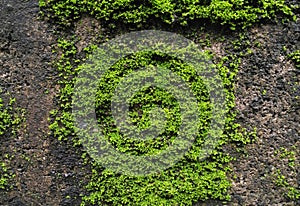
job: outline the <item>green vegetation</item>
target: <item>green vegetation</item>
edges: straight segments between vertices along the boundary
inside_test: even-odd
[[[100,81],[95,104],[96,108],[98,124],[104,132],[106,137],[115,148],[125,153],[139,155],[152,154],[167,147],[176,137],[180,120],[179,107],[174,97],[166,91],[151,87],[143,88],[133,96],[130,102],[130,117],[141,130],[148,127],[151,123],[150,112],[157,104],[161,105],[166,115],[167,122],[166,131],[156,139],[141,141],[123,138],[113,123],[110,105],[113,92],[121,78],[143,66],[162,66],[171,70],[182,77],[190,86],[199,101],[199,108],[202,126],[192,147],[182,159],[170,168],[158,174],[153,174],[146,176],[132,176],[116,173],[102,167],[84,152],[82,156],[87,164],[91,164],[92,174],[90,181],[86,188],[89,194],[82,197],[82,205],[94,204],[99,205],[107,204],[116,205],[190,205],[199,200],[215,199],[226,200],[230,199],[227,192],[230,186],[227,174],[230,170],[228,163],[235,159],[223,151],[222,147],[227,144],[231,144],[239,151],[242,146],[252,141],[257,133],[247,131],[235,122],[236,113],[235,109],[234,84],[241,57],[253,54],[252,50],[247,48],[240,53],[244,36],[240,36],[241,39],[232,42],[233,49],[237,54],[228,54],[214,62],[221,77],[226,91],[226,114],[224,131],[213,153],[205,160],[199,162],[198,158],[211,116],[211,106],[205,86],[201,80],[194,75],[193,69],[178,59],[156,52],[142,52],[126,57],[113,66],[109,70]],[[159,22],[167,26],[179,25],[184,26],[194,22],[207,22],[229,26],[233,31],[237,28],[245,28],[264,19],[274,19],[281,15],[296,20],[293,11],[294,7],[285,4],[284,0],[260,0],[256,1],[248,0],[228,1],[214,0],[210,1],[180,0],[151,0],[147,1],[125,0],[108,1],[90,0],[40,0],[41,13],[46,17],[63,26],[70,26],[86,14],[101,20],[106,25],[123,23],[132,25],[136,28],[145,28],[148,23]],[[59,109],[51,112],[50,118],[52,135],[62,141],[72,142],[74,146],[80,146],[81,142],[76,135],[73,117],[71,111],[71,101],[76,76],[82,67],[78,65],[87,59],[78,59],[79,54],[75,45],[76,37],[58,39],[57,47],[60,57],[55,64],[59,72],[60,78]],[[286,185],[284,176],[279,173],[277,184],[288,187],[288,196],[297,198],[298,194],[296,188]],[[97,49],[97,45],[91,45],[83,50],[88,55]],[[207,50],[205,54],[209,58],[215,57]],[[256,41],[255,45],[259,47],[260,43]],[[289,166],[293,166],[292,158]]]
[[[14,122],[13,123],[13,118],[11,114],[11,107],[8,107],[8,108],[3,105],[3,101],[0,97],[0,135],[2,136],[6,131],[6,130],[12,126]],[[10,102],[10,106],[16,100],[12,99]]]
[[[286,158],[288,159],[288,163],[289,167],[290,167],[294,168],[296,163],[295,160],[296,162],[296,152],[292,150],[288,150],[287,148],[281,147],[280,149],[275,151],[275,155],[280,155],[278,156],[282,159],[286,159]],[[294,146],[292,149],[296,149]]]
[[[178,105],[172,95],[165,91],[153,88],[143,88],[131,100],[131,117],[141,129],[149,126],[149,110],[159,102],[167,113],[167,132],[158,138],[144,142],[122,138],[112,123],[112,117],[109,109],[112,94],[121,77],[125,76],[131,72],[146,65],[160,65],[172,70],[186,80],[193,90],[199,102],[200,111],[203,111],[201,118],[203,124],[195,142],[191,149],[182,160],[172,167],[160,173],[141,177],[136,177],[118,174],[104,168],[89,158],[87,154],[82,154],[86,162],[92,164],[92,176],[90,182],[87,186],[90,195],[83,197],[82,206],[88,203],[97,204],[110,203],[114,205],[174,205],[179,204],[190,205],[198,200],[215,199],[230,200],[227,191],[231,184],[225,175],[230,170],[227,163],[234,159],[222,151],[222,145],[233,143],[238,148],[254,139],[256,131],[248,133],[239,125],[235,123],[234,98],[234,80],[238,70],[240,59],[237,55],[230,54],[216,62],[218,72],[222,79],[226,92],[226,118],[225,130],[220,139],[216,148],[208,159],[198,162],[198,157],[206,132],[210,116],[210,106],[205,87],[200,79],[194,76],[193,69],[180,60],[158,53],[140,52],[121,60],[111,68],[100,81],[96,105],[99,125],[111,143],[122,152],[139,155],[153,153],[164,148],[175,138],[178,127]],[[55,137],[64,141],[72,141],[74,146],[81,145],[75,134],[75,129],[71,112],[71,100],[75,78],[81,67],[76,66],[81,62],[76,57],[77,50],[75,46],[76,39],[73,38],[69,40],[63,39],[58,40],[58,47],[62,52],[60,59],[56,64],[61,76],[61,88],[59,96],[60,109],[52,112],[50,129]],[[83,50],[88,54],[98,47],[91,45]],[[210,58],[214,56],[210,52],[206,52],[206,56]],[[145,115],[139,115],[140,111]]]
[[[8,185],[8,180],[10,177],[8,173],[7,175],[7,168],[5,163],[4,162],[0,162],[1,175],[0,180],[0,189],[5,189]]]
[[[297,69],[300,69],[300,50],[297,50],[293,52],[288,55],[289,58],[295,62],[295,65]]]
[[[4,104],[2,99],[0,97],[0,137],[2,141],[7,136],[15,135],[17,127],[20,123],[22,119],[16,111],[14,111],[13,106],[14,101],[15,103],[15,99],[10,99],[9,103],[6,105]],[[0,161],[0,189],[8,189],[9,187],[9,182],[14,176],[15,175],[10,172],[8,164],[10,160],[9,156],[1,151],[0,152],[1,156]]]
[[[197,19],[216,23],[229,25],[231,29],[235,29],[237,25],[244,28],[263,19],[269,19],[274,18],[279,14],[296,19],[292,12],[293,8],[285,4],[285,0],[260,0],[256,1],[250,0],[214,0],[210,1],[194,0],[144,0],[140,1],[134,0],[81,0],[39,0],[39,4],[42,9],[43,14],[61,24],[66,25],[70,25],[73,21],[78,19],[84,14],[88,14],[98,19],[101,19],[107,22],[113,22],[117,21],[127,23],[131,23],[141,27],[147,22],[158,20],[170,24],[178,23],[182,25],[186,25],[190,22]]]
[[[275,184],[283,190],[283,195],[291,200],[299,200],[300,198],[300,186],[298,182],[296,183],[292,183],[290,179],[289,182],[287,177],[287,176],[282,173],[284,172],[279,169],[277,169],[274,175],[274,172],[273,175],[273,180]],[[292,171],[294,175],[292,176],[293,177],[289,176],[288,177],[293,179],[297,179],[297,173],[299,169],[299,160],[296,159],[299,155],[299,149],[295,146],[290,147],[292,148],[288,148],[282,147],[275,151],[275,156],[279,157],[280,161],[284,161],[288,163],[287,164],[288,168]],[[300,69],[300,50],[295,51],[287,54],[287,57],[293,61],[295,65],[296,69]],[[284,45],[283,50],[286,54],[287,53],[287,49]],[[297,100],[298,96],[296,96]]]
[[[277,169],[275,174],[274,175],[274,181],[277,186],[283,189],[284,193],[284,195],[288,198],[292,200],[296,200],[300,199],[300,190],[299,185],[290,183],[287,179],[285,175],[283,175],[281,170]],[[293,146],[289,149],[282,147],[278,150],[275,151],[275,155],[279,157],[282,160],[287,160],[289,168],[295,173],[297,173],[297,168],[299,168],[299,164],[296,160],[296,155],[297,147]]]
[[[6,154],[1,158],[2,160],[0,162],[0,189],[4,190],[7,189],[11,188],[13,186],[10,186],[10,180],[11,180],[16,176],[10,170],[7,164],[10,160],[9,156]]]
[[[286,179],[286,177],[282,174],[280,170],[278,168],[275,178],[275,184],[280,187],[285,191],[284,195],[288,198],[292,200],[298,200],[300,197],[300,189],[294,186],[290,185]]]

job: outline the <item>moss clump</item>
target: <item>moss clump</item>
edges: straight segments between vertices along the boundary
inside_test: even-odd
[[[13,104],[16,100],[11,98],[9,103],[5,105],[0,97],[0,138],[3,139],[7,136],[11,137],[12,135],[16,133],[17,125],[19,125],[22,119],[13,108]],[[10,172],[8,162],[9,164],[9,156],[1,151],[0,152],[1,156],[0,161],[0,189],[8,189],[9,187],[9,182],[14,176],[14,174]]]
[[[294,61],[295,65],[297,69],[300,69],[300,50],[297,50],[289,54],[288,55],[289,58]]]
[[[297,181],[297,169],[300,166],[298,161],[297,160],[298,151],[299,151],[297,146],[295,145],[290,148],[281,147],[281,148],[275,151],[275,155],[282,161],[288,162],[288,166],[290,171],[292,171],[293,176],[289,174],[289,178],[285,175],[283,173],[280,169],[277,169],[275,173],[272,176],[274,182],[283,192],[282,191],[283,196],[284,196],[291,200],[295,200],[296,201],[300,199],[300,189],[299,184]],[[291,181],[291,176],[292,178],[293,181]]]
[[[45,15],[59,23],[68,26],[71,22],[80,18],[82,14],[88,14],[100,19],[110,22],[117,22],[132,23],[137,26],[141,26],[150,21],[157,20],[170,24],[178,24],[185,25],[189,22],[196,19],[204,20],[209,22],[229,25],[233,30],[237,26],[246,27],[263,19],[268,19],[275,18],[277,14],[282,14],[286,16],[295,18],[293,15],[292,8],[285,4],[285,0],[260,0],[256,1],[248,0],[214,0],[210,1],[194,0],[144,0],[140,1],[134,0],[82,0],[39,0],[40,6]]]
[[[226,144],[234,143],[236,147],[249,143],[255,136],[255,132],[249,133],[235,122],[235,111],[234,82],[240,62],[239,56],[230,53],[216,62],[218,72],[222,79],[225,88],[226,98],[226,109],[225,128],[215,149],[207,159],[199,161],[198,157],[207,129],[204,125],[209,123],[211,117],[210,106],[206,89],[202,82],[194,76],[189,67],[177,59],[159,53],[141,52],[121,60],[111,68],[100,81],[95,104],[97,111],[97,116],[99,125],[106,135],[107,140],[121,152],[137,155],[151,154],[164,149],[175,138],[179,123],[178,105],[175,100],[168,92],[153,88],[145,88],[139,92],[131,99],[130,116],[137,126],[143,129],[149,126],[149,118],[148,111],[158,104],[162,106],[168,118],[166,133],[162,134],[159,138],[144,142],[123,138],[113,124],[113,119],[109,110],[113,91],[120,79],[140,67],[147,65],[162,65],[170,69],[175,68],[174,72],[184,77],[194,90],[196,97],[199,101],[199,106],[203,111],[201,119],[203,125],[191,150],[176,164],[161,173],[144,176],[133,176],[116,173],[104,168],[84,153],[83,158],[92,165],[92,178],[86,187],[88,194],[82,198],[82,205],[101,205],[105,204],[114,205],[190,205],[199,200],[215,199],[230,200],[227,190],[231,186],[226,174],[230,169],[228,164],[233,158],[221,149]],[[107,23],[117,22],[132,23],[137,27],[141,26],[149,21],[158,20],[170,25],[175,24],[187,25],[191,21],[198,19],[229,26],[234,30],[237,26],[246,27],[262,19],[272,18],[281,13],[293,17],[292,9],[281,0],[260,0],[255,3],[251,1],[219,1],[159,0],[145,1],[123,0],[112,1],[40,0],[40,5],[45,15],[59,23],[66,26],[77,20],[84,14],[88,14]],[[56,63],[61,79],[60,83],[59,108],[51,113],[50,126],[53,135],[60,140],[67,141],[72,141],[74,145],[80,145],[81,143],[75,133],[71,103],[75,78],[79,71],[75,40],[58,39],[58,46],[62,53],[61,57]],[[89,52],[98,47],[93,45],[83,50]],[[208,51],[205,55],[213,57]]]
[[[12,116],[10,110],[11,109],[6,107],[3,105],[3,101],[0,97],[0,135],[2,136],[7,130],[7,129],[11,127],[13,122],[12,120]],[[12,100],[11,102],[12,104],[14,100]]]
[[[230,169],[227,163],[234,159],[223,151],[221,146],[231,143],[242,145],[251,142],[256,133],[247,133],[239,124],[235,123],[234,100],[234,80],[237,73],[240,61],[239,57],[235,55],[229,55],[216,62],[216,67],[225,87],[226,95],[226,110],[225,129],[215,149],[210,157],[203,161],[198,161],[198,155],[201,150],[201,144],[205,135],[205,124],[210,122],[210,106],[205,87],[200,79],[195,78],[191,68],[180,61],[159,53],[141,52],[121,60],[111,68],[100,81],[96,104],[99,125],[105,132],[107,139],[122,152],[136,155],[151,154],[166,147],[176,135],[178,127],[178,105],[172,95],[165,91],[152,88],[145,88],[137,93],[131,100],[131,117],[137,124],[142,129],[149,124],[149,117],[146,112],[157,104],[162,105],[169,115],[167,132],[157,139],[144,142],[123,138],[112,124],[112,117],[109,110],[111,101],[111,97],[117,84],[122,77],[145,65],[163,65],[184,78],[194,90],[196,97],[199,101],[199,106],[203,111],[201,121],[204,125],[199,132],[195,143],[183,159],[170,168],[158,174],[137,177],[115,173],[96,163],[86,155],[82,155],[92,166],[92,177],[87,187],[89,195],[83,197],[82,205],[90,204],[135,205],[174,205],[178,204],[189,205],[199,200],[214,199],[229,200],[228,190],[230,183],[226,175]],[[58,45],[62,52],[61,58],[56,64],[61,76],[61,88],[59,96],[60,102],[60,109],[52,112],[51,123],[50,127],[55,137],[65,141],[73,141],[74,145],[81,145],[75,134],[75,129],[71,109],[71,99],[74,92],[73,89],[75,78],[81,67],[77,67],[75,42],[74,40],[64,40],[60,39]],[[90,52],[98,47],[93,45],[83,50]],[[206,52],[207,57],[211,58],[212,54]]]

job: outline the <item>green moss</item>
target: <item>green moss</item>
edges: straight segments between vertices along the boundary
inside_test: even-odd
[[[293,186],[287,181],[286,177],[282,174],[280,170],[278,169],[276,173],[274,181],[277,186],[283,189],[284,193],[283,195],[289,199],[292,200],[299,200],[300,196],[300,191],[299,187]]]
[[[273,179],[274,179],[275,184],[284,191],[283,194],[286,197],[291,200],[299,200],[300,196],[300,193],[299,184],[295,183],[293,184],[287,180],[286,176],[281,173],[283,172],[279,169],[277,169]],[[298,153],[297,146],[292,146],[291,148],[287,148],[283,147],[275,151],[275,155],[279,157],[281,161],[285,159],[288,163],[288,167],[294,172],[292,173],[297,174],[297,168],[299,168],[299,164],[297,161],[297,155]],[[296,179],[297,179],[296,175],[291,178]]]
[[[288,55],[289,58],[294,61],[295,65],[297,69],[300,69],[300,50],[297,50],[289,54]]]
[[[239,26],[244,28],[263,19],[270,19],[275,17],[279,14],[283,14],[287,17],[295,17],[290,6],[286,5],[284,0],[260,0],[256,1],[248,0],[240,0],[236,1],[230,0],[215,0],[211,1],[193,0],[144,0],[140,1],[134,0],[110,0],[106,1],[102,0],[85,0],[81,1],[77,0],[39,0],[40,7],[42,8],[43,14],[63,25],[69,25],[75,20],[80,18],[82,14],[89,14],[99,19],[111,22],[117,21],[127,23],[133,23],[137,26],[141,26],[149,21],[155,20],[159,20],[168,24],[174,24],[178,23],[184,25],[193,20],[200,19],[214,23],[229,25],[232,30]]]
[[[295,151],[289,150],[287,148],[281,147],[280,149],[275,151],[275,155],[278,155],[279,153],[279,157],[282,159],[288,159],[288,165],[291,167],[295,167],[296,161],[295,163],[296,159],[296,155]]]
[[[246,132],[239,124],[235,123],[236,112],[234,110],[235,105],[234,88],[234,81],[240,62],[240,57],[230,54],[216,62],[218,72],[222,79],[226,93],[226,111],[225,130],[211,156],[203,161],[198,161],[198,156],[201,149],[201,143],[205,134],[205,127],[200,131],[194,145],[184,158],[175,165],[159,174],[155,174],[141,177],[134,177],[126,175],[117,174],[106,169],[96,163],[86,154],[82,154],[87,163],[92,164],[92,177],[86,188],[90,194],[83,197],[82,205],[90,204],[135,205],[190,205],[199,200],[216,199],[229,200],[230,198],[227,192],[230,186],[230,182],[226,175],[230,169],[227,165],[233,158],[221,150],[223,145],[232,143],[239,147],[252,141],[255,136],[255,131],[251,133]],[[148,65],[162,65],[170,69],[175,68],[174,72],[183,77],[194,89],[196,96],[200,102],[199,107],[203,110],[202,123],[209,122],[209,103],[205,87],[200,79],[195,78],[190,67],[179,60],[159,53],[140,52],[121,60],[111,68],[100,81],[96,105],[99,125],[103,130],[110,142],[122,152],[139,155],[144,154],[152,154],[161,149],[165,148],[175,135],[178,128],[178,105],[173,97],[167,91],[146,88],[138,92],[131,100],[131,117],[141,129],[149,126],[149,116],[147,112],[156,104],[160,103],[166,112],[168,121],[165,133],[159,138],[144,143],[129,139],[122,138],[112,123],[110,111],[110,100],[113,92],[120,79],[136,69]],[[80,68],[75,57],[75,41],[71,40],[59,40],[58,46],[62,51],[61,59],[56,64],[61,76],[61,88],[59,96],[60,109],[52,112],[50,120],[52,122],[50,126],[53,135],[60,140],[72,141],[74,145],[81,145],[75,134],[75,129],[71,112],[70,100],[73,94],[74,79]],[[95,44],[83,50],[90,54],[96,48]],[[213,57],[211,53],[205,52],[209,58]],[[144,115],[139,115],[140,109]],[[144,107],[135,107],[142,104]]]
[[[300,190],[298,186],[298,189],[292,186],[289,186],[288,189],[287,194],[286,194],[289,199],[294,200],[299,200],[300,198]]]
[[[0,97],[0,137],[2,140],[6,138],[11,138],[15,133],[16,135],[18,125],[20,124],[23,118],[19,115],[21,115],[19,109],[14,109],[13,106],[15,99],[11,98],[8,104],[4,104],[2,99]],[[9,186],[10,181],[14,176],[14,175],[10,170],[9,164],[10,160],[9,156],[1,151],[0,152],[1,156],[0,161],[0,189],[10,189],[10,184]]]
[[[3,135],[7,130],[7,129],[11,127],[13,123],[13,118],[10,111],[11,109],[11,107],[5,107],[5,105],[3,105],[3,101],[0,97],[0,135]],[[16,100],[12,99],[10,103],[10,106]]]
[[[90,204],[101,205],[105,204],[118,205],[190,205],[199,200],[216,199],[229,200],[228,191],[230,184],[226,174],[231,171],[227,163],[234,159],[222,150],[222,145],[231,144],[238,148],[252,141],[255,137],[255,132],[248,132],[235,122],[236,113],[235,109],[234,83],[240,62],[240,57],[253,53],[249,49],[239,55],[229,54],[215,62],[226,90],[226,110],[225,129],[213,153],[205,161],[198,161],[197,159],[206,130],[205,126],[199,133],[194,145],[185,157],[172,167],[158,174],[135,177],[115,173],[104,168],[91,159],[86,152],[82,155],[86,163],[92,165],[92,177],[86,188],[89,194],[83,197],[82,205]],[[66,26],[70,26],[84,14],[90,15],[110,25],[117,23],[133,24],[137,27],[141,27],[151,21],[159,21],[169,25],[179,24],[184,26],[195,20],[229,26],[234,31],[237,27],[245,28],[264,19],[272,19],[282,15],[289,18],[295,18],[292,7],[285,4],[284,0],[261,0],[255,1],[249,0],[227,1],[215,0],[211,1],[189,0],[118,0],[114,1],[94,0],[39,0],[43,15],[57,23]],[[188,81],[200,102],[199,107],[203,111],[201,119],[203,123],[209,123],[210,113],[210,106],[205,88],[202,82],[193,76],[189,67],[182,62],[178,60],[159,53],[141,52],[126,58],[114,65],[100,82],[96,101],[98,124],[105,132],[107,138],[116,148],[125,153],[140,155],[145,154],[152,154],[159,150],[163,149],[175,138],[179,123],[178,105],[172,95],[163,90],[148,88],[143,89],[132,98],[130,115],[132,119],[141,130],[150,126],[150,119],[149,112],[158,103],[162,105],[168,121],[166,128],[167,132],[156,139],[145,142],[122,138],[115,127],[109,110],[112,94],[117,84],[123,76],[142,66],[149,65],[162,65],[168,68],[177,68],[176,72]],[[52,135],[62,141],[72,142],[74,146],[82,145],[75,133],[75,128],[71,111],[71,100],[73,93],[74,80],[80,69],[78,65],[81,60],[77,59],[77,51],[75,45],[75,38],[58,40],[58,47],[63,53],[55,64],[60,74],[60,92],[58,96],[59,110],[52,111],[50,117]],[[97,49],[97,45],[91,45],[83,50],[88,54]],[[233,42],[234,50],[241,50],[241,39]],[[290,187],[289,196],[298,197],[298,192]],[[285,177],[278,175],[278,184],[285,184]],[[208,51],[207,56],[212,56]],[[259,42],[255,46],[260,47]]]
[[[0,159],[3,159],[0,162],[0,189],[5,190],[12,188],[12,185],[10,184],[12,180],[15,176],[16,175],[12,172],[11,171],[9,166],[7,165],[10,161],[10,158],[9,160],[8,155],[6,155]]]
[[[8,180],[10,177],[7,172],[7,168],[5,163],[4,162],[0,162],[0,169],[1,173],[0,180],[0,189],[6,189],[6,188],[8,185]]]
[[[153,88],[145,88],[139,91],[131,100],[130,115],[132,119],[141,130],[150,126],[150,119],[149,112],[158,103],[162,106],[167,118],[166,132],[156,139],[144,142],[123,138],[113,124],[112,116],[109,109],[113,92],[121,78],[138,68],[147,65],[161,65],[168,68],[185,79],[193,89],[199,104],[203,126],[198,135],[194,145],[181,161],[161,173],[135,177],[116,173],[104,168],[91,159],[86,152],[82,155],[86,163],[92,164],[92,177],[86,188],[89,195],[82,197],[82,205],[90,204],[101,205],[105,204],[118,205],[190,205],[199,200],[215,199],[229,200],[228,190],[231,182],[227,179],[227,173],[231,171],[227,164],[234,158],[223,152],[222,145],[231,144],[238,148],[252,141],[257,133],[247,131],[235,122],[236,113],[235,108],[234,84],[240,61],[240,57],[253,53],[249,49],[239,55],[229,54],[215,62],[218,72],[222,79],[226,94],[226,114],[224,131],[215,149],[207,159],[199,162],[198,157],[207,128],[211,115],[207,92],[204,84],[194,76],[191,68],[179,60],[159,53],[143,52],[132,55],[120,61],[111,68],[100,81],[96,103],[98,123],[109,141],[121,152],[138,155],[152,154],[167,147],[170,142],[175,138],[180,124],[178,111],[179,107],[172,95],[165,91]],[[292,9],[284,4],[284,0],[261,0],[254,3],[250,1],[212,1],[166,0],[139,1],[131,0],[103,1],[49,0],[40,0],[40,7],[48,17],[63,25],[69,25],[80,18],[82,14],[89,14],[108,23],[116,22],[133,23],[138,27],[149,21],[158,20],[170,24],[178,24],[184,25],[196,19],[208,20],[212,23],[216,23],[230,26],[233,30],[238,26],[244,28],[263,19],[273,18],[280,13],[290,17],[293,16]],[[81,60],[77,59],[77,51],[75,45],[75,38],[58,40],[58,47],[63,53],[55,64],[59,72],[60,78],[59,110],[52,111],[50,117],[52,134],[61,141],[72,142],[74,146],[82,145],[75,133],[75,128],[71,111],[71,101],[75,78],[81,68],[77,66]],[[233,50],[240,50],[242,40],[233,41]],[[97,45],[91,45],[83,50],[88,54],[97,49]],[[207,57],[213,57],[210,52],[206,52]]]

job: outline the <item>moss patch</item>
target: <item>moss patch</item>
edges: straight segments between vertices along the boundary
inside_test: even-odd
[[[199,131],[198,138],[192,148],[184,158],[172,167],[158,174],[136,177],[114,173],[98,164],[84,152],[83,157],[87,163],[92,165],[92,177],[86,188],[89,194],[82,197],[82,205],[92,204],[97,205],[107,204],[116,205],[191,205],[199,200],[215,199],[229,200],[228,190],[231,184],[226,175],[230,170],[228,163],[234,158],[223,151],[223,146],[227,144],[233,144],[238,147],[251,142],[255,137],[255,132],[248,132],[235,122],[236,113],[235,109],[234,83],[238,70],[241,57],[252,52],[248,50],[239,54],[229,54],[214,62],[221,77],[226,91],[226,122],[224,131],[217,146],[210,157],[202,161],[198,161],[197,157],[201,147],[201,142],[206,130]],[[158,20],[166,25],[186,25],[195,20],[202,20],[229,26],[233,31],[237,26],[245,28],[260,20],[274,18],[280,14],[294,18],[292,8],[286,5],[283,0],[235,1],[162,1],[158,0],[146,1],[123,0],[113,1],[85,1],[69,0],[65,1],[49,0],[40,0],[40,6],[45,16],[64,26],[70,26],[84,14],[88,14],[109,24],[116,22],[135,25],[135,28],[142,28],[145,23]],[[210,106],[204,85],[194,77],[189,67],[182,62],[159,53],[149,53],[145,52],[133,55],[120,61],[109,70],[105,77],[100,81],[96,104],[99,124],[105,132],[107,139],[120,151],[138,155],[153,153],[157,150],[162,149],[175,137],[178,124],[178,106],[170,94],[161,90],[150,88],[146,88],[134,96],[131,101],[131,117],[140,128],[146,128],[149,124],[149,116],[146,112],[158,103],[162,105],[169,113],[168,132],[161,136],[159,140],[153,140],[146,143],[122,138],[112,123],[112,118],[109,112],[111,97],[115,87],[121,77],[144,65],[155,65],[160,64],[170,68],[177,68],[176,72],[188,80],[190,85],[194,85],[196,96],[207,113],[202,118],[203,123],[209,123],[209,110]],[[60,82],[59,109],[52,112],[50,129],[55,137],[63,141],[72,142],[74,146],[82,145],[75,133],[71,103],[75,78],[80,69],[79,64],[83,59],[78,59],[78,52],[75,46],[76,38],[59,39],[57,45],[61,55],[59,60],[55,63],[61,78]],[[98,47],[96,45],[91,45],[83,50],[88,54]],[[240,40],[235,40],[232,46],[236,51],[240,49]],[[211,53],[207,51],[206,56],[213,57]]]
[[[294,18],[291,6],[286,5],[284,0],[260,0],[256,1],[248,0],[241,0],[237,1],[229,0],[226,1],[222,0],[204,1],[198,0],[144,0],[140,1],[134,0],[101,1],[95,0],[86,0],[82,1],[76,0],[40,0],[39,2],[44,14],[59,23],[65,25],[70,25],[73,21],[79,19],[84,14],[89,14],[98,19],[102,19],[108,22],[113,22],[117,21],[127,23],[131,23],[141,27],[145,23],[158,20],[170,24],[174,24],[178,23],[182,25],[186,25],[193,20],[198,19],[229,26],[234,30],[237,26],[246,27],[263,19],[267,19],[274,18],[276,15],[281,14]]]
[[[17,126],[21,123],[22,119],[19,113],[19,109],[17,109],[17,110],[13,108],[13,104],[16,100],[11,98],[8,104],[4,104],[2,99],[0,97],[0,137],[2,140],[6,138],[11,138],[15,133],[16,135]],[[11,188],[10,182],[14,176],[14,175],[10,170],[9,164],[10,162],[10,156],[7,154],[3,153],[3,151],[0,151],[1,155],[0,162],[0,189],[7,189]]]
[[[115,173],[104,168],[92,160],[85,153],[84,157],[92,166],[92,177],[87,187],[89,195],[83,197],[82,206],[88,203],[97,204],[110,203],[114,205],[174,205],[179,204],[190,205],[199,200],[213,199],[230,200],[227,191],[231,184],[226,175],[230,169],[226,164],[234,158],[223,152],[222,145],[233,143],[238,146],[251,142],[255,136],[255,132],[247,133],[239,124],[235,123],[234,100],[234,80],[238,70],[240,59],[235,55],[228,55],[219,60],[216,65],[226,90],[226,123],[224,132],[211,156],[204,161],[198,161],[198,157],[205,132],[205,128],[199,132],[197,139],[191,150],[185,156],[182,160],[172,167],[159,174],[142,177],[134,177]],[[142,128],[149,123],[149,117],[138,114],[138,110],[147,114],[147,109],[151,108],[157,103],[161,103],[171,114],[166,133],[157,139],[145,143],[122,138],[117,132],[112,123],[112,118],[109,112],[111,95],[114,91],[116,85],[121,77],[144,65],[155,65],[160,64],[170,68],[176,68],[176,72],[185,78],[195,89],[196,98],[201,102],[199,106],[206,112],[202,118],[203,123],[209,123],[209,104],[203,83],[193,76],[192,69],[180,61],[173,59],[161,54],[147,53],[138,53],[122,60],[112,67],[99,84],[96,107],[98,107],[97,114],[100,126],[105,132],[108,140],[121,151],[140,155],[162,149],[176,136],[177,115],[178,106],[170,94],[160,90],[146,88],[137,93],[131,100],[131,114],[134,120],[139,123]],[[76,59],[75,40],[59,40],[58,46],[62,51],[61,58],[57,64],[61,77],[60,110],[52,112],[52,123],[50,127],[55,137],[61,140],[72,141],[74,145],[81,145],[76,136],[71,110],[70,100],[72,96],[75,77],[80,67],[75,66],[81,61]],[[93,45],[84,50],[90,52],[97,47]],[[211,58],[213,55],[206,51],[207,56]]]

